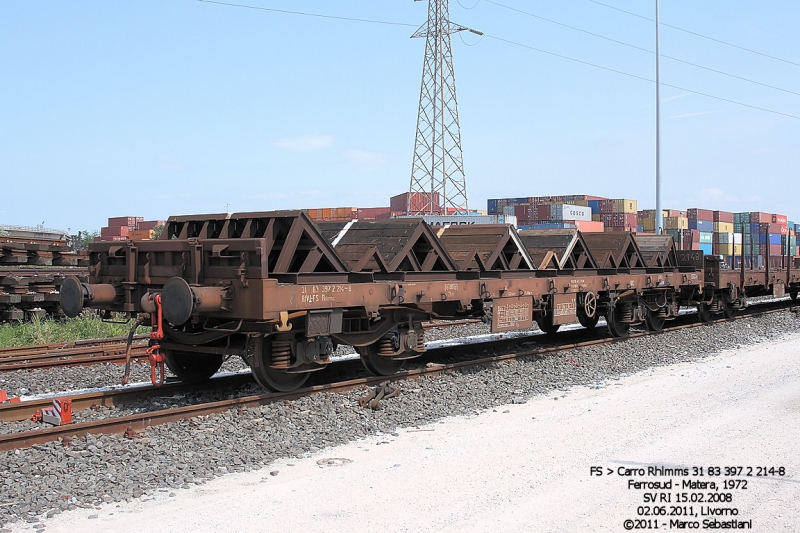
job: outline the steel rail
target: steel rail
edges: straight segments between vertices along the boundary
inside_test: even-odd
[[[80,341],[76,341],[72,343],[57,343],[34,346],[0,348],[0,371],[10,371],[55,368],[71,366],[88,366],[93,364],[108,363],[120,364],[125,362],[125,337]],[[423,329],[436,329],[483,322],[478,319],[463,319],[444,323],[423,323]],[[133,345],[132,358],[137,359],[142,359],[146,357],[145,351],[147,335],[138,335],[134,338],[139,342]]]
[[[0,450],[8,450],[41,444],[65,437],[83,436],[89,433],[118,434],[132,431],[141,432],[148,427],[200,416],[225,412],[234,408],[246,408],[257,407],[283,400],[295,399],[320,392],[343,392],[357,387],[375,385],[388,381],[397,381],[415,379],[424,376],[433,376],[466,368],[489,365],[522,357],[541,357],[550,354],[577,348],[620,342],[633,338],[732,321],[786,311],[797,312],[798,308],[790,302],[782,301],[749,307],[732,319],[720,319],[705,323],[697,322],[681,324],[656,332],[636,332],[624,337],[606,337],[513,353],[499,355],[399,372],[391,376],[376,376],[308,387],[285,393],[269,393],[155,411],[36,430],[0,435]],[[540,334],[499,341],[522,343],[531,338],[541,337]],[[443,352],[464,346],[446,347],[435,350]],[[758,307],[775,307],[768,309],[758,309]]]

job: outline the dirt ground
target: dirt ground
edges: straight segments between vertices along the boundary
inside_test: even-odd
[[[752,531],[800,531],[800,452],[800,334],[784,341],[728,352],[699,363],[673,365],[641,373],[594,388],[580,388],[466,418],[453,418],[424,428],[399,430],[399,437],[382,436],[327,450],[307,459],[282,460],[258,472],[230,475],[191,489],[159,493],[156,499],[93,510],[75,510],[45,521],[47,532],[161,532],[248,531],[314,532],[483,531],[568,532],[625,531],[625,520],[657,520],[659,529],[670,530],[670,520],[687,520],[686,516],[653,516],[653,508],[663,504],[667,512],[691,506],[697,515],[708,509],[737,509],[738,516],[691,516],[703,526],[703,520],[752,520]],[[689,475],[656,476],[624,475],[624,470],[650,467],[688,469]],[[684,480],[716,481],[719,490],[681,488]],[[635,489],[631,482],[675,482],[672,489]],[[723,490],[725,480],[747,480],[747,489]],[[645,503],[646,493],[659,498],[669,493],[670,503]],[[745,467],[740,475],[724,476],[725,467]],[[712,492],[724,500],[730,493],[731,502],[707,503]],[[32,531],[31,524],[14,524],[11,531]],[[709,477],[709,467],[721,467],[721,475]],[[704,468],[704,477],[693,476],[693,467]],[[601,467],[602,476],[592,475],[592,467]],[[785,468],[783,477],[769,467]],[[683,493],[689,502],[677,502]]]

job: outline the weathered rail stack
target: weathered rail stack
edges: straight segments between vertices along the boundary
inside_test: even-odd
[[[27,239],[12,237],[0,237],[0,321],[21,321],[35,316],[56,315],[60,314],[58,289],[66,276],[76,276],[84,280],[88,279],[88,256],[76,253],[68,246],[62,242],[45,239]]]
[[[722,268],[719,261],[698,251],[676,252],[671,236],[637,235],[625,232],[583,234],[576,230],[516,230],[510,226],[455,226],[433,229],[419,219],[314,223],[301,211],[171,217],[160,240],[91,244],[89,284],[72,277],[63,284],[61,300],[64,312],[74,317],[86,306],[130,315],[150,312],[154,326],[153,364],[164,357],[169,368],[183,380],[204,380],[218,370],[225,355],[239,355],[249,364],[256,379],[266,387],[287,391],[301,386],[311,372],[325,368],[337,344],[354,345],[367,369],[376,374],[389,374],[424,351],[423,320],[483,317],[496,333],[529,328],[535,320],[544,331],[554,333],[561,325],[577,321],[591,329],[603,315],[613,336],[625,336],[631,325],[644,323],[652,330],[660,330],[666,321],[676,317],[680,306],[696,306],[703,321],[718,315],[732,316],[751,296],[790,293],[796,297],[800,281],[793,268],[733,271]]]

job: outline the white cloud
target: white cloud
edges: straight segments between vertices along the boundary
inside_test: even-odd
[[[305,152],[320,150],[332,146],[335,142],[335,137],[332,135],[305,135],[297,137],[281,139],[270,142],[275,147],[292,151]]]
[[[357,167],[360,171],[376,171],[382,169],[391,161],[392,157],[388,154],[361,149],[350,149],[343,152],[342,155],[345,159]]]

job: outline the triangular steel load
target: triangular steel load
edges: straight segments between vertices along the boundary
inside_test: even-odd
[[[235,213],[231,215],[210,215],[170,217],[160,240],[197,238],[201,240],[212,239],[266,239],[266,250],[261,251],[267,258],[267,270],[271,274],[347,273],[347,268],[307,214],[301,211],[271,211]]]
[[[454,225],[446,226],[438,230],[437,234],[440,241],[461,271],[497,271],[520,270],[536,270],[535,264],[522,243],[515,228],[509,225],[471,225]]]
[[[582,235],[577,229],[526,229],[518,232],[525,247],[533,259],[539,263],[539,269],[558,269],[562,270],[575,269],[597,269],[597,264]]]
[[[671,235],[641,234],[636,234],[635,240],[644,259],[648,267],[653,268],[676,268],[678,265],[673,238]]]
[[[325,222],[318,223],[322,235],[332,246],[337,254],[352,272],[369,273],[456,272],[456,266],[430,227],[420,218],[403,218],[375,221]]]
[[[607,232],[603,233],[584,233],[583,237],[589,249],[597,264],[599,269],[621,269],[646,268],[646,263],[630,232]]]

